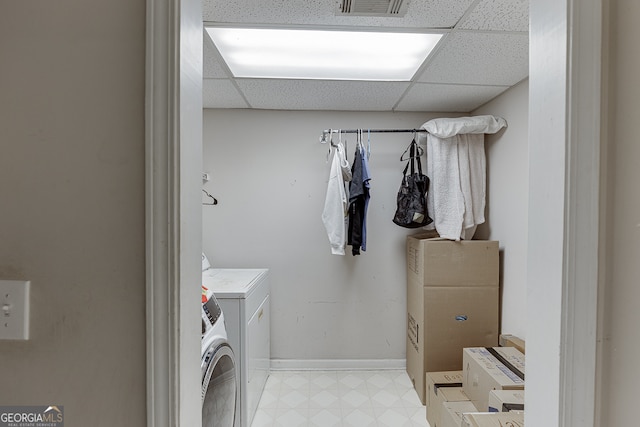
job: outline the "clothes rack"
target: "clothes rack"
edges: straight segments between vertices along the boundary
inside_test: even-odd
[[[365,128],[361,129],[329,129],[323,130],[322,135],[319,142],[324,143],[328,142],[327,136],[333,133],[345,133],[343,134],[363,132],[361,134],[370,133],[427,133],[426,129],[368,129]]]

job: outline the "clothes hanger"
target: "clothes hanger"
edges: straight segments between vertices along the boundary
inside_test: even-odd
[[[202,205],[206,205],[210,206],[219,204],[218,203],[218,200],[209,193],[204,189],[202,189],[202,190],[208,198],[210,198],[212,201],[208,203],[203,202]]]
[[[328,163],[331,157],[332,150],[335,145],[333,141],[333,130],[329,128],[329,138],[328,142],[326,139],[326,134],[323,133],[323,137],[321,140],[322,143],[326,143],[329,142],[329,146],[328,151],[326,157],[326,162]]]
[[[342,131],[340,128],[338,131],[339,139],[339,140],[338,144],[342,146],[344,150],[344,156],[347,161],[348,159],[348,144],[345,136],[345,140],[343,145],[342,138]]]
[[[417,149],[416,151],[416,155],[413,157],[417,156],[418,158],[424,154],[424,149],[418,145],[415,138],[416,138],[416,133],[414,130],[412,141],[402,154],[400,160],[401,161],[410,160],[408,159],[412,157],[406,158],[404,157],[409,151],[412,145],[415,144]]]

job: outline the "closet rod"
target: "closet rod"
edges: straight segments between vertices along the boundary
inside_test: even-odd
[[[330,129],[328,130],[323,130],[322,135],[320,138],[320,142],[325,143],[327,142],[327,135],[331,133],[357,133],[361,131],[363,134],[370,133],[425,133],[428,131],[424,129],[347,129],[349,130],[341,129]]]

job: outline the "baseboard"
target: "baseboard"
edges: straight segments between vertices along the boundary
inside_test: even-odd
[[[406,369],[406,359],[271,359],[271,370],[402,370]]]

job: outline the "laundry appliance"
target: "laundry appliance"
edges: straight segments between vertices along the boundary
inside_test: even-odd
[[[202,427],[234,427],[238,421],[236,412],[238,396],[238,385],[239,375],[236,365],[235,357],[227,338],[224,316],[221,308],[212,292],[203,292],[202,317],[201,367],[202,383]]]
[[[270,371],[270,293],[268,269],[227,269],[211,268],[207,259],[203,254],[203,286],[213,292],[225,315],[229,342],[235,353],[239,374],[238,422],[235,427],[250,427]]]

